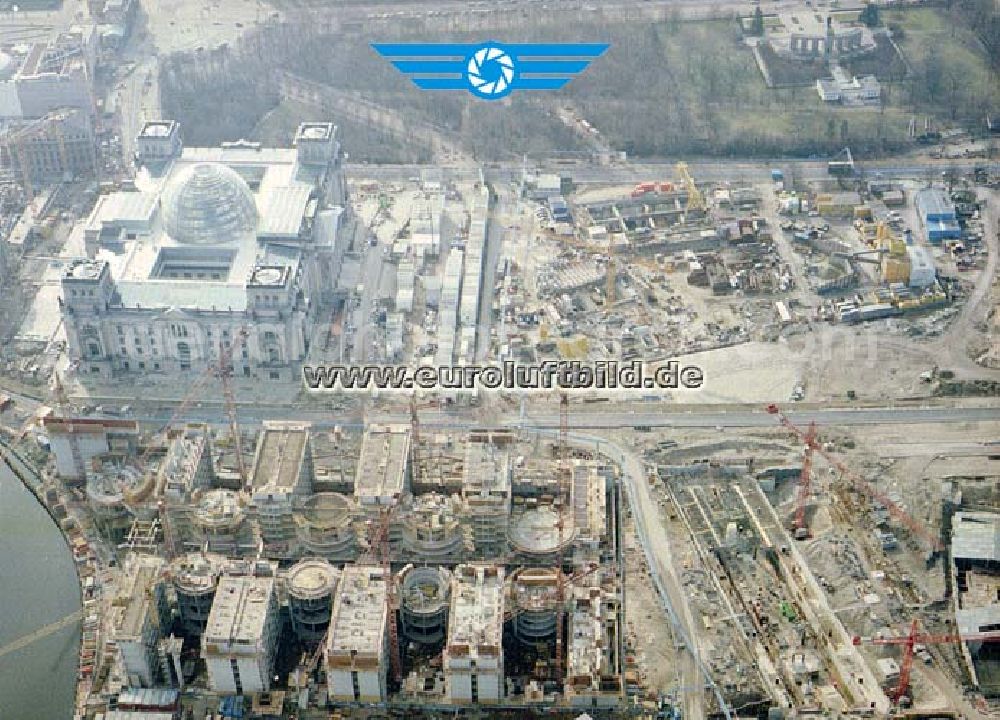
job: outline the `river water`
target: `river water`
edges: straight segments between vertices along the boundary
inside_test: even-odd
[[[22,636],[78,610],[80,606],[79,588],[72,557],[57,527],[32,494],[26,489],[0,457],[0,648]],[[72,716],[80,632],[78,625],[74,624],[17,651],[0,657],[0,719],[5,720],[69,720]]]

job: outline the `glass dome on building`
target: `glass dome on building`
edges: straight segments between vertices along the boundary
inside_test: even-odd
[[[166,233],[177,242],[188,244],[222,244],[234,241],[256,232],[258,221],[258,214],[253,193],[240,175],[227,166],[216,163],[198,163],[183,168],[169,180],[161,196],[163,222]]]

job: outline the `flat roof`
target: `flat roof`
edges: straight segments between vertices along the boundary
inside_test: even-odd
[[[410,447],[410,435],[408,425],[373,425],[366,431],[362,441],[355,482],[355,497],[363,503],[370,503],[374,499],[383,499],[387,500],[398,497],[403,492],[405,484],[405,475]]]
[[[447,651],[449,655],[466,654],[472,657],[483,656],[497,656],[502,654],[502,634],[504,619],[504,567],[493,565],[467,564],[458,566],[455,570],[448,626],[448,646]]]
[[[952,525],[952,555],[955,559],[978,560],[993,562],[1000,561],[1000,514],[981,512],[960,511],[955,513]]]
[[[202,643],[203,653],[215,653],[226,654],[239,650],[245,653],[255,653],[261,641],[271,607],[274,590],[275,579],[270,576],[247,575],[243,576],[224,575],[220,580],[215,595]]]
[[[176,127],[175,121],[150,121],[145,123],[140,132],[140,137],[145,138],[166,138],[173,132]]]
[[[462,482],[463,497],[467,499],[510,498],[512,483],[510,457],[507,451],[490,442],[466,442]]]
[[[275,186],[258,201],[260,216],[258,235],[272,237],[297,237],[303,221],[313,188],[308,184]]]
[[[151,590],[163,566],[163,559],[153,556],[132,555],[128,564],[130,571],[121,576],[127,579],[128,586],[123,588],[126,604],[116,630],[117,640],[142,638],[144,625],[151,612],[152,597]]]
[[[946,195],[942,190],[935,188],[925,188],[917,193],[916,200],[921,211],[925,214],[929,215],[952,214],[955,212],[954,206]]]
[[[601,540],[605,534],[607,518],[606,478],[600,467],[588,463],[573,466],[572,492],[573,524],[575,529],[590,540]]]
[[[955,613],[955,618],[958,629],[959,635],[974,635],[982,633],[997,633],[1000,629],[1000,604],[995,603],[989,605],[977,607],[957,609]]]
[[[210,309],[241,312],[247,308],[246,284],[261,252],[259,238],[296,239],[311,206],[311,199],[323,172],[322,168],[300,166],[295,148],[263,148],[256,144],[237,142],[214,148],[185,148],[180,156],[162,165],[142,168],[135,179],[136,191],[113,193],[100,199],[86,222],[89,229],[128,226],[137,237],[126,242],[124,252],[99,251],[97,259],[109,263],[124,307]],[[219,163],[238,173],[250,187],[258,214],[258,225],[251,237],[221,237],[210,246],[195,246],[179,243],[165,232],[160,211],[161,194],[171,179],[188,167],[200,163]],[[167,278],[155,277],[162,252],[175,247],[195,255],[223,248],[231,254],[220,271],[204,273],[204,277]],[[295,252],[285,264],[294,267],[297,263]],[[164,131],[146,125],[152,134]]]
[[[264,488],[291,493],[296,491],[301,478],[309,442],[311,423],[266,421],[259,437],[252,476],[254,490]]]
[[[381,661],[387,618],[387,587],[382,567],[352,565],[345,567],[338,588],[331,615],[331,622],[326,647],[328,664],[336,664],[337,659],[345,660],[361,656],[376,665]]]

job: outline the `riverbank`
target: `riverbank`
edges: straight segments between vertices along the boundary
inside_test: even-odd
[[[62,634],[65,628],[73,627],[76,662],[76,685],[65,711],[47,717],[81,717],[90,690],[90,674],[84,670],[89,666],[93,668],[93,649],[98,618],[87,614],[97,603],[87,595],[93,592],[94,582],[87,588],[87,578],[95,578],[97,571],[96,559],[88,551],[88,545],[77,523],[69,517],[64,501],[56,488],[46,489],[43,479],[32,464],[5,441],[0,440],[0,462],[9,473],[10,478],[31,494],[31,498],[48,516],[61,540],[60,556],[71,559],[77,592],[72,598],[67,592],[57,592],[60,583],[65,581],[65,572],[46,546],[30,548],[40,552],[41,558],[34,558],[23,549],[15,548],[14,541],[20,539],[11,535],[4,544],[5,551],[9,541],[12,551],[5,562],[24,564],[14,576],[24,580],[19,585],[29,586],[31,577],[44,578],[33,595],[25,594],[25,604],[40,605],[46,600],[58,600],[60,615],[56,620],[41,624],[29,633],[20,632],[12,644],[19,644],[18,651],[39,662],[45,658],[36,646],[50,642],[48,638]],[[15,713],[9,717],[16,719],[28,707],[32,708],[30,717],[35,717],[41,698],[25,694],[15,700],[15,707],[3,709]],[[45,662],[50,673],[54,664],[62,661],[67,650],[63,648],[55,660]],[[58,684],[58,679],[43,679],[43,688]],[[14,611],[10,616],[28,617],[28,613]],[[49,697],[49,702],[62,704],[61,699]],[[35,527],[35,532],[44,533],[48,529]],[[53,572],[52,578],[45,578],[46,571]],[[67,674],[73,666],[65,662]]]

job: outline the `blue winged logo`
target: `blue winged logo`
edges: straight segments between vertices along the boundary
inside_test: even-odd
[[[516,90],[555,90],[563,87],[610,46],[597,43],[552,43],[510,44],[488,41],[480,44],[424,43],[375,43],[372,47],[421,88],[427,90],[465,90],[480,98],[491,100],[501,99]]]

